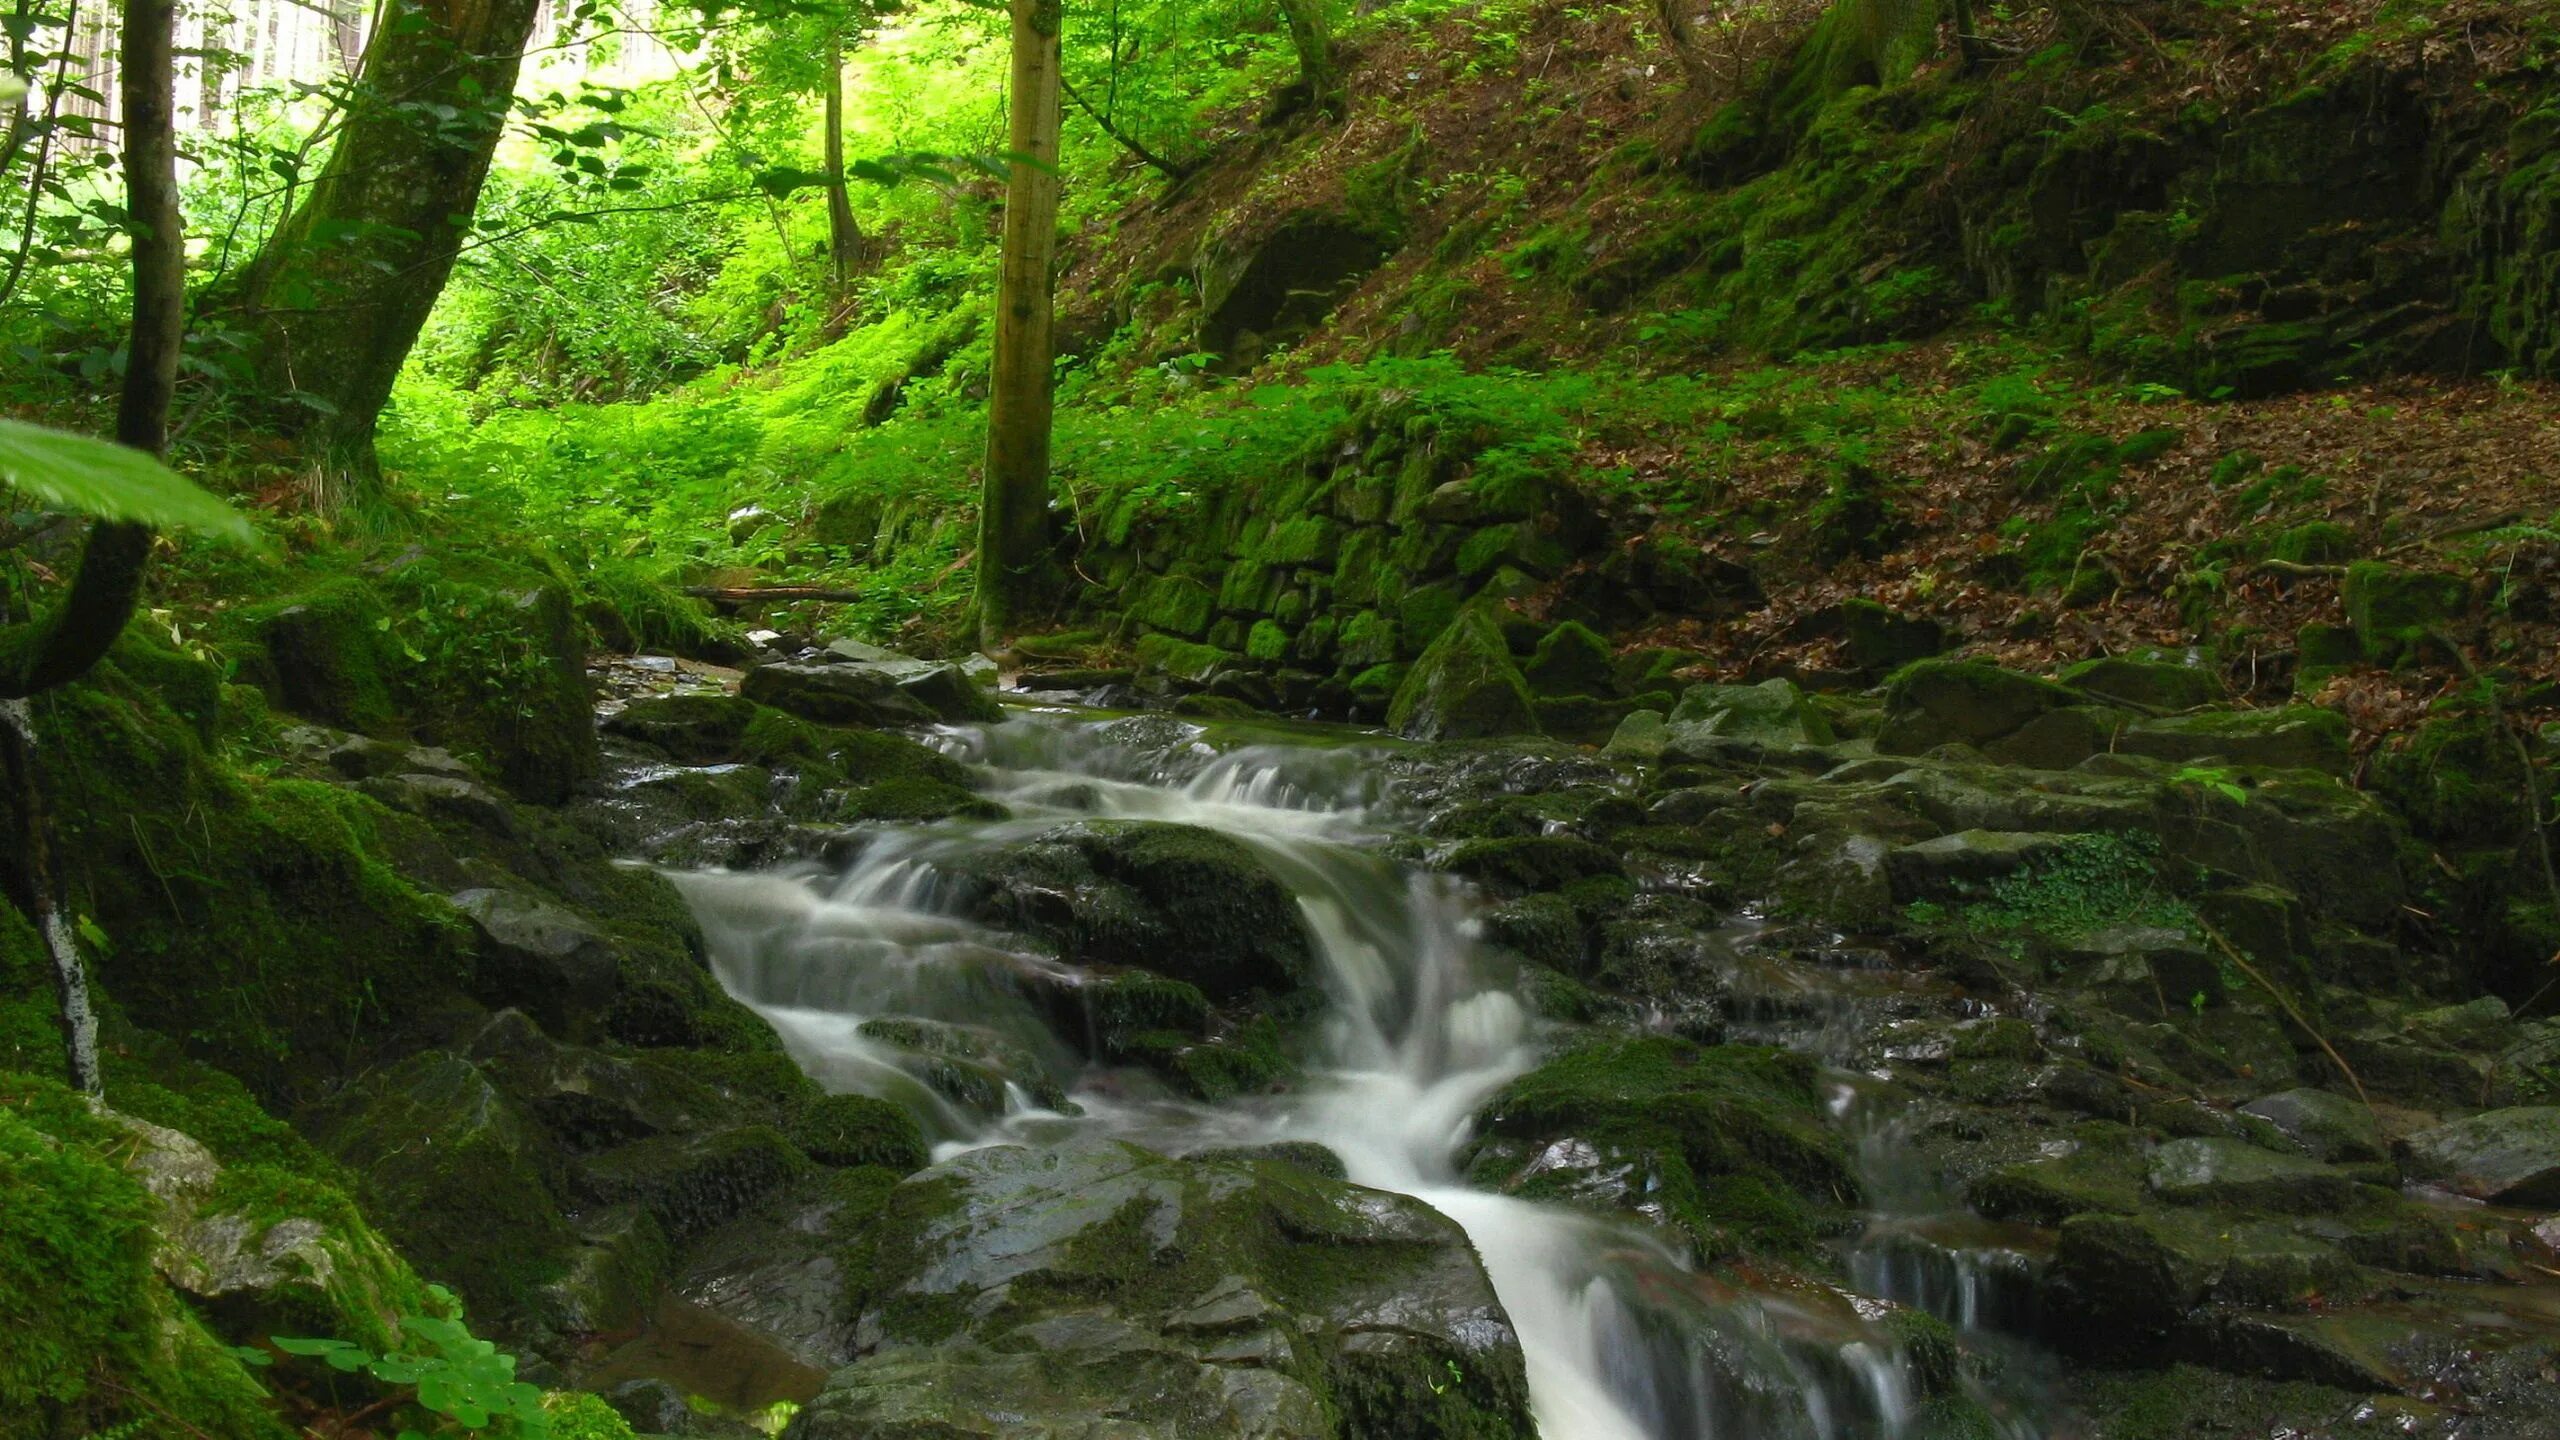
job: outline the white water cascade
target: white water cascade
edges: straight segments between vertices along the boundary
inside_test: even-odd
[[[1537,1023],[1479,948],[1466,892],[1378,854],[1395,807],[1383,754],[1370,747],[1278,740],[1218,748],[1196,728],[1158,717],[1116,720],[1049,710],[939,737],[946,750],[984,768],[986,789],[1018,818],[884,828],[846,868],[678,876],[708,934],[724,985],[773,1022],[798,1060],[826,1086],[907,1102],[941,1139],[937,1159],[991,1143],[1045,1144],[1104,1134],[1170,1153],[1290,1140],[1316,1140],[1341,1156],[1353,1182],[1421,1197],[1467,1230],[1520,1337],[1541,1433],[1550,1440],[1905,1440],[1918,1413],[1903,1357],[1854,1296],[1757,1295],[1717,1287],[1633,1228],[1468,1187],[1458,1170],[1473,1114],[1539,1058]],[[1331,1004],[1305,1079],[1293,1093],[1214,1106],[1170,1095],[1125,1072],[1081,1071],[1074,1049],[1022,995],[1024,981],[1064,970],[1028,943],[958,917],[950,862],[1082,818],[1165,820],[1218,830],[1250,846],[1298,898]],[[1070,1103],[1046,1105],[1017,1083],[994,1114],[964,1110],[914,1071],[915,1055],[865,1032],[907,1019],[962,1024],[996,1036],[1072,1087]]]

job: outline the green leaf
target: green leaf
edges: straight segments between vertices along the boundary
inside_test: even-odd
[[[194,529],[230,543],[253,547],[258,543],[255,531],[240,513],[142,452],[110,442],[0,418],[0,481],[49,507],[107,519],[139,522],[156,527]]]
[[[398,1385],[416,1384],[426,1372],[427,1362],[413,1357],[394,1355],[376,1360],[368,1369],[374,1378],[387,1384]]]
[[[339,1351],[355,1349],[349,1342],[335,1339],[272,1337],[271,1342],[278,1350],[290,1355],[309,1357],[324,1356]]]

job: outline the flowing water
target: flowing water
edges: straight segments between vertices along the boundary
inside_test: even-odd
[[[908,1103],[940,1138],[939,1158],[981,1145],[1058,1143],[1099,1134],[1173,1153],[1291,1140],[1317,1140],[1341,1156],[1354,1182],[1420,1196],[1466,1228],[1521,1338],[1540,1429],[1551,1440],[1898,1440],[1913,1433],[1919,1410],[1909,1364],[1874,1299],[1802,1283],[1755,1293],[1700,1275],[1639,1229],[1468,1187],[1458,1170],[1471,1115],[1540,1056],[1537,1023],[1476,944],[1471,897],[1455,884],[1386,859],[1379,849],[1404,812],[1384,750],[1312,732],[1215,743],[1200,729],[1168,719],[1037,710],[992,727],[944,731],[939,743],[986,774],[985,788],[1017,818],[884,828],[843,868],[679,877],[708,932],[724,984],[770,1019],[800,1062],[830,1089],[875,1093]],[[1298,898],[1330,1003],[1306,1080],[1291,1093],[1214,1106],[1173,1096],[1141,1075],[1082,1067],[1076,1047],[1024,991],[1073,977],[1030,943],[960,918],[953,861],[1040,834],[1071,818],[1166,820],[1218,830],[1252,847]],[[1881,1212],[1847,1256],[1861,1287],[1971,1328],[2009,1322],[1995,1286],[1974,1276],[1978,1247],[1934,1237],[1917,1203]],[[1002,1095],[963,1104],[915,1048],[887,1042],[907,1020],[964,1025],[1020,1061]],[[2025,1417],[2008,1425],[2016,1440],[2044,1433]]]

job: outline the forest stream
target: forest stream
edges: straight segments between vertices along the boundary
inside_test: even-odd
[[[1336,727],[1258,727],[1241,733],[1060,706],[1023,706],[1001,725],[946,728],[935,743],[975,767],[1016,819],[892,826],[865,840],[845,864],[681,873],[678,882],[707,929],[723,985],[773,1023],[796,1059],[826,1087],[898,1098],[921,1113],[942,1161],[995,1146],[1078,1152],[1123,1141],[1169,1155],[1279,1153],[1307,1141],[1336,1157],[1352,1182],[1419,1198],[1466,1228],[1516,1333],[1541,1434],[1560,1440],[1891,1440],[1913,1433],[1923,1390],[1879,1300],[1924,1308],[1981,1343],[2014,1311],[2018,1256],[1991,1239],[1938,1240],[1970,1219],[1960,1200],[1912,1179],[1913,1159],[1859,1099],[1862,1077],[1839,1071],[1827,1083],[1838,1123],[1858,1129],[1862,1180],[1889,1203],[1847,1248],[1861,1292],[1800,1283],[1758,1291],[1698,1275],[1655,1234],[1470,1183],[1470,1117],[1539,1059],[1539,1026],[1508,965],[1480,944],[1477,896],[1380,850],[1417,803],[1381,769],[1389,738]],[[1326,1003],[1303,1082],[1287,1092],[1212,1105],[1171,1095],[1139,1071],[1080,1064],[1076,1016],[1041,1012],[1012,986],[1017,973],[1059,969],[1040,942],[965,918],[952,901],[976,858],[1097,818],[1200,826],[1242,841],[1290,888],[1312,941]],[[1045,1103],[1018,1080],[1006,1084],[1000,1113],[970,1113],[935,1087],[930,1053],[879,1042],[914,1022],[991,1035],[1065,1093]],[[1830,1062],[1854,993],[1876,979],[1809,968],[1798,1002],[1743,1030]],[[2057,1434],[2030,1387],[1983,1397],[2005,1440]],[[1589,1165],[1569,1139],[1524,1172]]]

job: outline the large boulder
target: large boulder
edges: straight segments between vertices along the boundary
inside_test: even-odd
[[[1837,1207],[1855,1203],[1860,1193],[1837,1137],[1826,1124],[1810,1060],[1788,1052],[1738,1045],[1702,1047],[1672,1036],[1654,1035],[1589,1042],[1516,1079],[1487,1104],[1469,1169],[1475,1181],[1525,1196],[1638,1215],[1674,1227],[1710,1251],[1731,1250],[1740,1239],[1781,1247],[1810,1245],[1831,1226]]]
[[[2560,1107],[2542,1106],[2497,1110],[2418,1132],[2402,1141],[2403,1161],[2413,1177],[2441,1182],[2457,1192],[2495,1203],[2544,1208],[2560,1207]]]
[[[2081,697],[2070,688],[1977,661],[1923,660],[1898,671],[1888,690],[1886,718],[1876,738],[1876,749],[1885,754],[1919,754],[1948,743],[1987,748],[2018,735],[2038,721],[2076,705]]]
[[[1022,843],[949,864],[970,882],[964,904],[976,918],[1050,941],[1072,964],[1140,967],[1193,984],[1216,1000],[1296,989],[1313,978],[1311,951],[1295,898],[1247,846],[1225,835],[1196,827],[1146,822],[1095,821],[1061,826]]]
[[[1674,759],[1712,759],[1734,744],[1792,746],[1833,744],[1837,737],[1826,719],[1790,681],[1775,679],[1753,686],[1703,684],[1690,687],[1667,718],[1667,753]]]
[[[949,722],[986,721],[1000,718],[1001,710],[959,666],[920,661],[896,661],[815,663],[777,662],[758,666],[748,672],[739,691],[744,698],[823,724],[893,727]]]
[[[563,1273],[577,1237],[563,1215],[564,1167],[557,1145],[541,1126],[499,1091],[477,1067],[459,1055],[429,1051],[366,1078],[303,1118],[305,1126],[323,1147],[356,1174],[368,1213],[427,1276],[455,1285],[475,1311],[504,1319],[525,1312],[540,1287]]]
[[[1536,702],[1493,618],[1480,608],[1461,612],[1422,653],[1395,692],[1388,709],[1387,724],[1401,735],[1420,740],[1461,740],[1540,733]]]
[[[1298,1165],[1257,1159],[1172,1160],[1120,1142],[1054,1152],[1004,1146],[975,1151],[905,1181],[853,1256],[863,1305],[854,1339],[864,1358],[836,1373],[788,1431],[791,1440],[849,1440],[1002,1435],[1027,1440],[1186,1440],[1190,1437],[1524,1437],[1533,1434],[1520,1344],[1462,1230],[1418,1200],[1345,1184]]]

